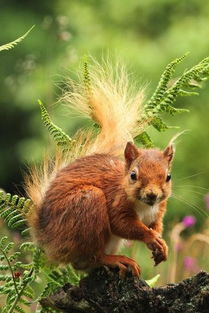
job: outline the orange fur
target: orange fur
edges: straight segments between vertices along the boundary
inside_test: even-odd
[[[38,243],[52,262],[63,263],[71,263],[75,268],[87,270],[100,265],[118,266],[122,275],[130,267],[134,275],[140,275],[140,269],[136,262],[124,256],[111,255],[117,252],[121,239],[142,240],[152,252],[156,265],[167,258],[167,246],[161,238],[163,216],[166,209],[166,200],[169,196],[171,191],[171,183],[166,180],[173,155],[173,149],[172,144],[163,151],[152,149],[138,149],[130,142],[140,129],[144,130],[144,125],[139,124],[139,116],[142,109],[143,92],[141,91],[134,95],[130,90],[128,83],[128,77],[123,68],[119,65],[115,75],[108,64],[105,68],[95,64],[91,76],[91,93],[87,95],[85,87],[81,82],[77,84],[70,80],[70,91],[64,94],[63,99],[72,107],[82,114],[96,121],[100,127],[96,136],[92,131],[79,131],[74,138],[76,142],[68,155],[57,154],[55,160],[47,161],[41,170],[34,169],[26,180],[26,190],[34,203],[34,207],[29,218],[33,234]]]
[[[84,117],[91,119],[99,125],[97,135],[93,130],[80,129],[74,136],[75,144],[72,145],[68,154],[56,153],[54,158],[45,159],[44,165],[40,168],[36,167],[31,170],[25,181],[25,188],[28,195],[33,201],[35,208],[39,206],[52,179],[59,170],[76,159],[80,157],[97,153],[109,153],[115,157],[122,158],[127,141],[132,141],[135,136],[141,131],[143,131],[145,126],[143,121],[139,118],[143,110],[143,104],[144,92],[142,88],[136,92],[123,65],[117,64],[113,69],[107,61],[100,65],[93,60],[90,72],[90,85],[91,93],[87,94],[86,86],[83,82],[83,77],[78,76],[78,82],[68,79],[67,86],[60,101]]]
[[[141,271],[135,261],[122,256],[110,256],[106,255],[107,248],[110,244],[113,235],[121,238],[144,241],[152,251],[156,264],[166,259],[167,255],[166,245],[156,232],[162,232],[162,219],[164,214],[166,199],[170,193],[170,184],[165,181],[170,162],[162,151],[154,150],[138,150],[131,143],[129,149],[136,149],[137,153],[131,164],[126,155],[126,163],[109,154],[96,154],[78,159],[60,170],[52,181],[39,208],[33,212],[31,222],[37,242],[42,246],[50,260],[60,263],[71,263],[75,268],[84,270],[104,264],[119,266],[122,275],[126,266],[130,266],[134,275],[138,275]],[[155,219],[150,225],[145,225],[139,218],[137,213],[142,207],[150,190],[156,192],[158,197],[156,201],[160,206]],[[138,173],[137,181],[130,181],[130,172],[137,167]]]
[[[93,62],[90,73],[90,86],[91,92],[87,95],[85,85],[81,83],[84,78],[80,77],[78,84],[70,79],[68,80],[69,90],[65,92],[61,100],[80,114],[94,120],[100,127],[100,131],[92,144],[87,146],[86,154],[99,153],[110,153],[117,157],[121,157],[123,153],[127,141],[132,141],[132,138],[138,134],[140,130],[144,130],[144,121],[139,121],[139,117],[142,113],[143,109],[144,92],[142,88],[137,92],[135,91],[126,71],[122,64],[116,64],[113,71],[112,67],[105,61],[102,66],[94,61]]]

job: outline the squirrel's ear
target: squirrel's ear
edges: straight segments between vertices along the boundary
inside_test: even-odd
[[[128,142],[125,149],[124,154],[125,158],[128,168],[129,168],[132,162],[139,156],[139,152],[135,145],[131,142]]]
[[[175,149],[173,145],[171,144],[172,145],[168,145],[163,152],[164,157],[168,160],[169,164],[171,162],[173,158],[175,153]]]

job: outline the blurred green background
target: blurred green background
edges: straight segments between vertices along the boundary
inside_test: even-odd
[[[201,0],[140,0],[108,0],[104,1],[96,0],[73,0],[29,1],[1,0],[0,7],[0,45],[15,39],[25,33],[33,24],[37,25],[25,40],[11,51],[2,51],[0,57],[0,188],[12,193],[24,193],[22,186],[22,176],[25,168],[29,165],[40,161],[47,146],[50,142],[48,134],[42,124],[37,99],[41,98],[46,105],[54,121],[68,133],[73,134],[81,125],[81,121],[67,113],[66,109],[56,103],[60,93],[60,86],[66,74],[75,76],[75,72],[80,67],[83,54],[89,54],[98,60],[107,55],[115,59],[120,59],[134,78],[139,86],[147,84],[147,100],[151,95],[166,64],[190,50],[190,54],[178,68],[175,77],[205,57],[209,55],[209,2]],[[168,238],[172,227],[186,215],[195,215],[198,223],[192,228],[196,231],[201,231],[205,228],[206,216],[209,213],[205,199],[208,192],[209,182],[209,80],[205,84],[198,97],[182,97],[178,99],[176,106],[189,108],[191,112],[176,116],[168,121],[171,125],[179,125],[181,130],[189,130],[178,141],[172,176],[174,185],[174,194],[179,200],[172,197],[169,201],[169,207],[165,221],[165,226]],[[160,148],[165,147],[171,137],[175,134],[177,130],[170,130],[165,133],[158,133],[150,128],[149,133]],[[191,235],[192,229],[185,230],[185,236]],[[204,261],[201,267],[207,269],[208,264]]]

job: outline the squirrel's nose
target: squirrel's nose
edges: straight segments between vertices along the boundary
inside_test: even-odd
[[[149,201],[153,202],[157,199],[157,195],[155,193],[151,192],[146,195],[146,196]]]

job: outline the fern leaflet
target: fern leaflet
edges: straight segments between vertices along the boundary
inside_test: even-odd
[[[33,273],[33,268],[30,268],[30,270],[21,270],[24,268],[24,264],[20,261],[17,260],[21,252],[15,251],[17,252],[12,252],[14,246],[14,242],[8,242],[8,237],[3,237],[0,241],[0,245],[1,261],[5,263],[0,264],[0,270],[6,273],[0,275],[0,279],[4,284],[0,286],[0,293],[6,295],[6,302],[2,310],[2,313],[9,313],[18,312],[25,313],[24,308],[23,310],[22,305],[30,305],[29,299],[32,299],[34,297],[32,288],[28,285],[32,282],[34,278]]]
[[[10,50],[11,49],[23,40],[25,39],[25,38],[31,31],[35,26],[34,24],[24,35],[11,42],[8,43],[0,46],[0,51],[6,50]]]
[[[17,230],[24,231],[24,235],[25,234],[27,230],[28,233],[27,221],[26,217],[31,205],[31,200],[23,197],[20,197],[16,195],[13,196],[9,193],[5,194],[4,192],[0,192],[0,216],[4,219],[7,224],[9,228]]]
[[[209,78],[209,59],[208,57],[204,59],[196,65],[190,69],[186,71],[169,87],[169,83],[171,79],[176,67],[179,63],[183,61],[187,54],[186,54],[168,64],[165,70],[161,76],[160,80],[155,91],[147,103],[144,108],[144,113],[139,123],[142,122],[148,125],[152,125],[156,129],[161,132],[166,130],[169,128],[177,128],[176,126],[174,127],[166,125],[160,116],[161,113],[167,113],[173,115],[184,112],[189,112],[189,109],[176,108],[172,106],[178,96],[185,96],[198,95],[198,93],[193,91],[194,88],[201,88],[201,83]],[[152,146],[151,139],[145,131],[134,138],[136,142],[141,144],[148,148]]]
[[[70,149],[71,145],[74,141],[60,128],[57,126],[52,122],[48,112],[47,111],[41,100],[38,100],[38,102],[40,106],[43,123],[47,128],[50,134],[54,139],[57,145],[61,147],[63,151],[64,152]]]

